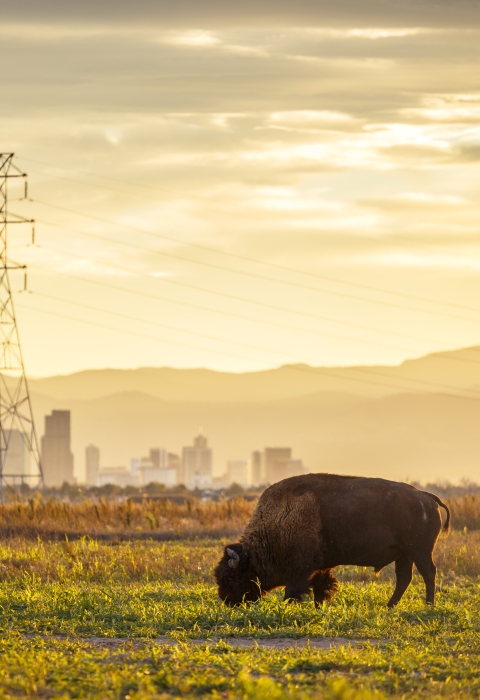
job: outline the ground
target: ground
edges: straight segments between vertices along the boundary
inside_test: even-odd
[[[441,572],[437,606],[431,607],[424,604],[424,586],[418,574],[396,610],[384,607],[392,588],[391,572],[386,571],[377,579],[367,570],[343,569],[340,589],[334,600],[317,611],[311,600],[298,604],[284,604],[279,590],[250,606],[231,609],[219,603],[210,570],[221,554],[222,542],[215,540],[162,543],[137,543],[103,544],[86,538],[74,543],[52,544],[19,540],[0,546],[0,698],[194,698],[345,698],[480,698],[480,578],[458,574],[451,570]],[[465,542],[466,551],[471,551],[471,542]]]

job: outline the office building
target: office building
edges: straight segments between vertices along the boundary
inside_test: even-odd
[[[202,433],[193,439],[195,445],[184,447],[182,453],[182,480],[185,486],[191,489],[200,488],[206,488],[211,485],[212,467],[212,450],[208,446],[207,439]]]
[[[147,459],[143,458],[139,460],[135,459],[131,460],[131,468],[132,482],[139,486],[145,486],[151,483],[155,483],[162,484],[167,487],[175,486],[177,482],[177,469],[169,467],[166,459],[164,463],[167,465],[158,467],[155,463]]]
[[[97,485],[97,477],[100,470],[100,452],[99,448],[92,444],[87,446],[85,450],[86,468],[86,482],[87,486],[93,486]]]
[[[294,476],[299,476],[308,473],[307,470],[303,464],[302,460],[298,459],[291,459],[286,461],[285,466],[285,478],[293,477]]]
[[[160,469],[164,469],[168,467],[168,454],[166,449],[162,448],[150,448],[148,460],[153,464],[155,468]]]
[[[122,488],[132,484],[132,479],[130,471],[123,466],[102,467],[97,474],[97,486],[114,485]]]
[[[265,484],[266,480],[265,471],[265,465],[264,454],[261,450],[257,450],[252,452],[250,462],[250,468],[249,481],[252,485],[257,486]]]
[[[180,456],[174,453],[168,452],[167,457],[167,464],[169,469],[174,469],[176,477],[175,478],[175,485],[183,483],[180,478],[182,470],[182,468]]]
[[[211,483],[211,488],[215,490],[225,489],[229,487],[230,485],[227,478],[227,474],[226,473],[220,476],[212,476]]]
[[[73,471],[74,461],[70,445],[70,411],[66,410],[53,410],[51,415],[45,416],[45,433],[41,440],[41,447],[42,463],[45,482],[47,486],[60,486],[65,482],[74,483]]]
[[[28,475],[31,473],[31,462],[30,453],[25,433],[15,429],[6,431],[7,448],[3,458],[3,474],[8,474],[17,476]]]
[[[292,448],[278,447],[266,447],[264,452],[265,466],[265,477],[266,483],[271,484],[286,478],[287,470],[287,463],[291,458]]]
[[[171,487],[177,485],[177,475],[178,469],[174,459],[176,456],[179,461],[178,456],[168,453],[166,449],[162,448],[151,448],[149,452],[149,456],[131,460],[131,468],[132,482],[139,486],[145,486],[151,483],[157,483],[162,484],[167,487]]]
[[[227,483],[230,485],[235,483],[245,488],[248,484],[247,466],[248,464],[246,460],[231,460],[227,462]]]
[[[130,483],[133,485],[138,486],[146,485],[144,479],[148,477],[148,472],[155,468],[153,464],[148,458],[144,457],[142,458],[134,458],[130,460],[130,471],[131,479]]]

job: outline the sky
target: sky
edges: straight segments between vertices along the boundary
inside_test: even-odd
[[[239,372],[301,362],[313,365],[395,364],[430,352],[480,344],[480,93],[479,78],[480,6],[478,2],[406,1],[338,2],[162,2],[18,1],[2,7],[1,34],[4,60],[1,75],[0,152],[14,152],[16,165],[28,174],[28,200],[20,186],[11,185],[9,208],[36,221],[34,246],[29,225],[9,228],[9,256],[28,265],[28,293],[24,293],[22,273],[10,273],[27,374],[45,376],[90,368],[154,366],[200,367]]]

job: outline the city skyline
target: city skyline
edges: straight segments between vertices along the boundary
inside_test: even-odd
[[[165,447],[150,447],[148,456],[130,459],[130,469],[125,466],[107,466],[102,464],[100,447],[90,444],[85,448],[85,479],[80,482],[89,487],[111,485],[141,487],[156,483],[168,488],[183,486],[190,490],[217,488],[227,487],[236,484],[244,488],[251,486],[261,486],[274,483],[285,478],[308,473],[301,459],[292,459],[292,447],[266,447],[262,450],[253,450],[247,459],[227,459],[222,472],[217,471],[217,475],[213,475],[213,450],[201,428],[198,434],[193,440],[193,445],[183,446],[181,456],[171,452]],[[52,485],[54,480],[50,479],[48,485]]]
[[[31,381],[30,386],[36,423],[40,431],[45,415],[55,410],[70,410],[72,415],[72,451],[76,459],[75,475],[82,481],[85,449],[88,444],[101,445],[104,465],[127,465],[130,458],[147,456],[149,447],[162,446],[178,455],[201,425],[214,449],[213,476],[221,476],[227,461],[247,458],[253,449],[266,445],[290,445],[311,471],[361,474],[405,480],[415,474],[420,479],[452,479],[452,463],[456,464],[455,479],[475,479],[478,471],[478,438],[480,367],[477,349],[464,350],[425,357],[393,369],[379,366],[373,368],[355,367],[340,371],[293,367],[241,375],[202,370],[149,369],[122,371],[92,371],[70,376]]]

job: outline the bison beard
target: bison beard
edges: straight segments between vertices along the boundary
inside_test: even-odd
[[[306,593],[313,592],[315,606],[332,599],[339,585],[331,570],[338,565],[372,566],[376,572],[395,561],[396,586],[388,606],[396,605],[412,580],[414,563],[425,581],[427,603],[434,604],[436,568],[432,558],[432,553],[441,528],[440,506],[446,509],[447,517],[443,530],[448,530],[450,517],[448,509],[437,496],[419,490],[409,485],[385,480],[322,474],[311,474],[287,479],[272,485],[263,493],[240,541],[227,546],[214,572],[220,598],[229,605],[255,601],[266,593],[281,586],[285,586],[285,600],[301,601]]]

